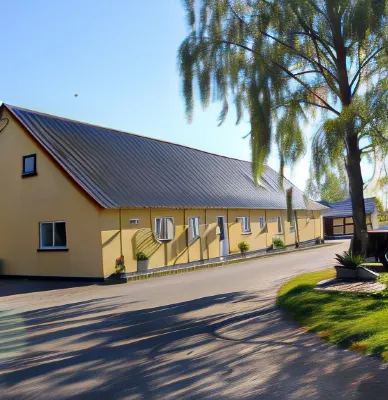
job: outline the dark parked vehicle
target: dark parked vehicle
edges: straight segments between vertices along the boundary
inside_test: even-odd
[[[387,258],[388,248],[388,230],[372,230],[368,232],[368,243],[367,258],[371,257],[375,257],[375,262],[379,261],[384,265],[384,269],[388,270],[388,262]]]

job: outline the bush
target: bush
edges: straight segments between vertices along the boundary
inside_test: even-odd
[[[125,267],[124,256],[122,256],[116,259],[115,270],[116,274],[120,274],[124,272],[125,272]]]
[[[240,249],[241,253],[243,253],[247,251],[249,251],[250,247],[249,243],[245,241],[241,241],[243,242],[238,243],[238,248]]]
[[[274,237],[276,238],[273,238],[272,242],[273,242],[274,247],[279,248],[283,248],[285,247],[284,243],[282,239],[278,237]]]
[[[148,260],[149,257],[144,253],[142,252],[138,252],[137,254],[136,252],[136,257],[137,261],[143,261]]]
[[[338,261],[339,265],[345,267],[343,268],[352,269],[356,269],[358,265],[362,264],[365,260],[365,255],[362,254],[354,253],[351,251],[345,251],[342,255],[336,254],[335,260]]]

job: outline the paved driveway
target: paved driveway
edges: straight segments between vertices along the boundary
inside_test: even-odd
[[[237,265],[167,277],[112,287],[95,285],[72,287],[65,284],[54,285],[50,283],[0,283],[2,313],[0,321],[0,399],[268,399],[386,399],[388,394],[388,372],[378,360],[370,357],[365,358],[327,345],[312,334],[305,332],[275,308],[274,302],[276,291],[280,285],[293,275],[303,272],[321,269],[331,264],[334,253],[342,251],[348,244],[339,244],[330,247],[248,262]]]

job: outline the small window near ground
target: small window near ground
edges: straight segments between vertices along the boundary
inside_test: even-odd
[[[23,161],[22,176],[32,176],[37,174],[36,165],[36,154],[33,154],[29,155],[23,156]]]
[[[199,217],[190,217],[188,220],[188,239],[189,243],[193,242],[195,240],[200,236],[199,223]]]
[[[278,232],[276,233],[283,233],[282,224],[281,217],[277,217]]]
[[[174,221],[173,217],[157,217],[159,218],[155,218],[155,236],[156,240],[161,241],[170,241],[174,239],[175,234],[175,230]]]
[[[40,249],[63,249],[67,248],[66,223],[62,221],[56,222],[48,222],[40,223]]]
[[[251,233],[250,226],[249,217],[237,217],[236,221],[241,223],[242,231],[242,233]]]
[[[263,229],[265,225],[265,218],[262,216],[260,216],[259,219],[259,225],[260,229]]]

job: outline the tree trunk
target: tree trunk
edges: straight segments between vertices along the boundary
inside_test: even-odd
[[[361,154],[359,146],[358,137],[355,131],[355,120],[347,122],[345,128],[345,147],[347,151],[346,168],[349,181],[349,188],[353,211],[354,231],[354,235],[352,243],[352,250],[353,252],[366,254],[368,237],[366,224],[366,220],[363,190],[363,182],[361,170]],[[352,99],[351,88],[349,81],[347,66],[347,52],[341,24],[341,16],[337,13],[338,9],[333,2],[328,9],[328,13],[332,29],[333,39],[336,56],[336,63],[339,85],[341,102],[343,107],[350,106]]]
[[[352,252],[367,254],[367,243],[368,239],[363,189],[363,182],[360,163],[361,161],[361,155],[358,143],[357,135],[354,132],[354,127],[353,123],[348,123],[346,130],[346,142],[348,153],[346,163],[346,168],[349,181],[349,188],[353,211],[354,231],[354,237],[352,243]]]

